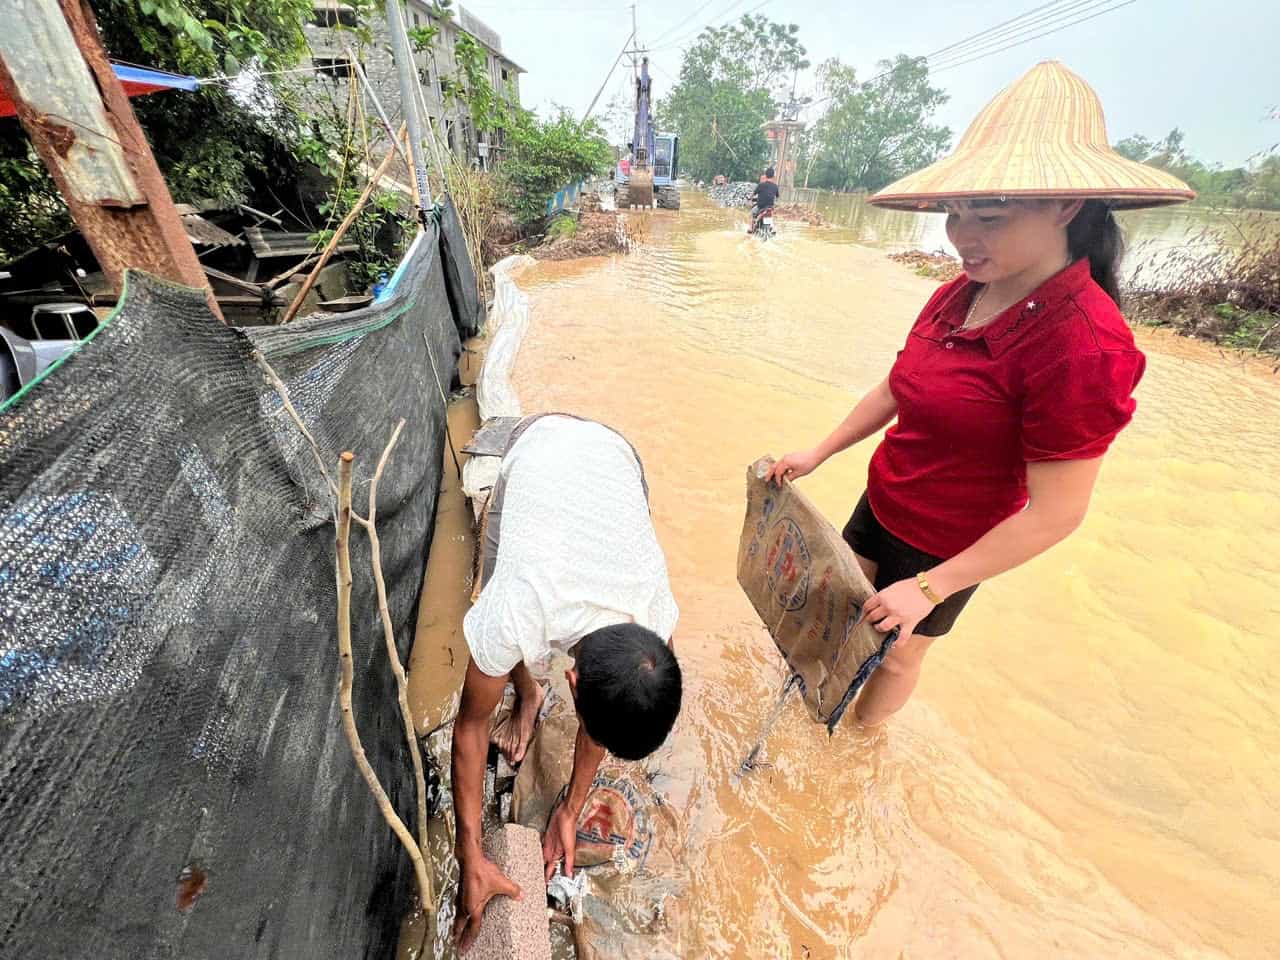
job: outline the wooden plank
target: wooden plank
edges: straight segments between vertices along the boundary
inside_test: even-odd
[[[219,280],[262,298],[268,291],[261,285],[250,282],[205,265],[203,269],[205,274],[212,278]]]
[[[204,291],[211,311],[221,319],[221,314],[147,141],[102,46],[96,22],[87,0],[3,0],[0,4],[0,85],[13,101],[20,121],[59,189],[113,289],[121,289],[125,269],[136,268]]]

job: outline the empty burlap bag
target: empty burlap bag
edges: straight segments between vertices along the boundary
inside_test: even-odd
[[[864,682],[884,658],[897,635],[896,630],[886,637],[862,617],[862,606],[874,592],[844,539],[792,483],[775,486],[764,479],[774,461],[764,457],[747,470],[747,508],[738,552],[738,580],[792,671],[802,679],[804,701],[813,717],[832,730]]]
[[[579,960],[683,960],[677,899],[684,886],[679,856],[684,840],[679,813],[654,790],[655,772],[668,746],[639,764],[607,757],[599,769],[578,823],[575,869],[588,877],[581,900],[575,907],[574,937]],[[538,727],[516,778],[510,819],[543,831],[571,776],[578,719],[567,690],[557,673],[553,685],[562,693]]]

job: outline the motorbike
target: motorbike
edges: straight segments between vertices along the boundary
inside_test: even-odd
[[[760,237],[762,241],[766,241],[777,235],[774,226],[774,211],[772,206],[758,212],[749,231],[750,234],[754,234]]]

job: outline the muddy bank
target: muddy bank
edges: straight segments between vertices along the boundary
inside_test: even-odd
[[[612,210],[601,210],[598,205],[593,208],[585,206],[578,216],[565,216],[554,219],[544,240],[527,251],[538,260],[564,260],[627,252],[635,242],[635,229],[624,213]]]

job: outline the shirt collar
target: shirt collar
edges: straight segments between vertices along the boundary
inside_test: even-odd
[[[1014,304],[988,323],[979,328],[948,334],[956,339],[983,340],[993,356],[999,356],[1012,345],[1029,325],[1023,321],[1050,314],[1087,285],[1091,278],[1088,258],[1081,258],[1044,282],[1028,297]],[[961,325],[979,285],[966,277],[964,282],[959,284],[935,307],[934,320],[950,326],[953,330]]]

